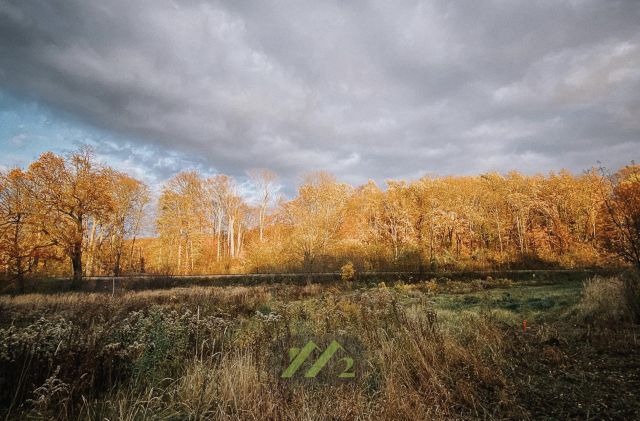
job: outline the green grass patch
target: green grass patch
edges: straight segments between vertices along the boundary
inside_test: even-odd
[[[495,310],[505,310],[511,312],[515,317],[532,321],[543,321],[562,317],[574,305],[579,301],[582,284],[579,280],[553,284],[545,282],[533,282],[518,283],[506,288],[499,288],[466,294],[439,294],[432,299],[436,310],[488,312]]]

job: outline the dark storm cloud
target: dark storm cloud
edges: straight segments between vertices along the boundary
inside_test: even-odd
[[[637,157],[640,131],[640,2],[585,0],[517,2],[503,0],[458,2],[438,1],[321,1],[176,1],[0,0],[0,86],[5,90],[40,101],[91,124],[140,141],[133,145],[105,148],[114,152],[139,153],[145,163],[169,153],[154,171],[170,173],[182,166],[211,167],[237,176],[252,167],[270,167],[289,179],[305,170],[327,169],[352,182],[364,182],[367,178],[416,177],[424,173],[471,173],[518,168],[530,172],[563,168],[582,170],[600,160],[614,167]]]

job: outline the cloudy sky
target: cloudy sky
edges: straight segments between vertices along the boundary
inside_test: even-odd
[[[349,183],[362,183],[368,179],[415,178],[425,174],[469,174],[516,169],[531,173],[567,168],[578,172],[600,162],[614,168],[640,156],[640,0],[351,1],[47,0],[0,0],[0,166],[26,165],[45,150],[66,151],[81,143],[93,144],[103,160],[155,184],[183,169],[194,168],[242,177],[251,167],[267,167],[279,173],[289,192],[303,172],[326,169]]]

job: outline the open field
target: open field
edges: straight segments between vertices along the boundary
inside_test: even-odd
[[[622,282],[616,277],[541,279],[518,281],[504,278],[450,279],[442,277],[423,281],[346,282],[312,283],[306,285],[194,286],[172,289],[101,293],[32,294],[0,297],[0,413],[4,418],[119,419],[445,419],[455,418],[534,419],[545,417],[564,419],[638,418],[640,414],[640,328],[633,324],[621,294]],[[302,348],[312,339],[319,347],[290,379],[280,377],[290,363],[290,348]],[[343,346],[314,378],[304,378],[304,373],[334,339]],[[353,358],[353,368],[345,367],[344,357]],[[345,372],[354,372],[354,378],[338,378]]]

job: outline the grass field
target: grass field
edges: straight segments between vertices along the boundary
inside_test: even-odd
[[[115,295],[88,292],[0,296],[0,413],[4,418],[111,419],[475,419],[565,419],[640,418],[640,331],[624,308],[618,278],[597,278],[591,281],[546,279],[515,282],[507,279],[455,280],[443,278],[409,284],[388,280],[384,282],[204,287],[122,292]],[[298,354],[289,350],[303,347],[311,340],[319,346],[290,379],[281,376]],[[303,376],[335,339],[342,347],[313,378]],[[355,377],[338,377],[351,371]]]

